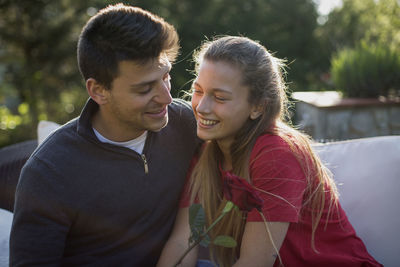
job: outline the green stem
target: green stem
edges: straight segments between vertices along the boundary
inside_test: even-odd
[[[176,264],[174,264],[174,267],[178,266],[189,252],[203,240],[206,236],[209,231],[224,217],[227,212],[223,213],[208,227],[204,233],[200,235],[199,239],[197,240],[188,247],[184,253],[178,260]]]

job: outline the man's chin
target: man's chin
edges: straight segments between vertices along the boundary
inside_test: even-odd
[[[158,125],[156,126],[155,124],[154,127],[150,127],[152,128],[147,130],[154,132],[158,132],[162,130],[163,128],[167,126],[168,122],[168,117],[166,117],[164,121]]]

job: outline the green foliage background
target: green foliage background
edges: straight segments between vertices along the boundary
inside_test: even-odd
[[[344,49],[332,58],[331,68],[332,78],[338,90],[342,91],[344,96],[366,98],[370,97],[375,98],[381,96],[394,97],[396,91],[400,91],[400,52],[383,44],[377,45],[371,45],[363,42],[354,49]]]
[[[361,40],[370,43],[384,43],[398,50],[400,42],[400,12],[398,0],[343,0],[343,7],[335,10],[326,17],[318,17],[313,0],[179,0],[139,0],[123,2],[149,10],[163,17],[177,28],[181,41],[181,54],[172,71],[173,96],[178,96],[190,87],[193,65],[191,61],[192,53],[201,43],[205,39],[224,34],[236,35],[240,34],[258,40],[277,56],[286,59],[289,65],[287,80],[292,91],[307,90],[324,90],[333,88],[329,75],[331,56],[341,49],[356,47]],[[0,147],[28,139],[36,138],[36,128],[38,120],[45,119],[63,123],[78,115],[87,97],[83,80],[79,74],[76,61],[76,43],[81,29],[85,23],[97,10],[120,1],[93,0],[82,1],[74,0],[0,0]]]

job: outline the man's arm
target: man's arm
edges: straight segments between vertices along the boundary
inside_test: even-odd
[[[17,186],[14,210],[14,215],[10,238],[10,266],[59,266],[64,253],[65,242],[70,223],[65,207],[62,203],[62,198],[65,193],[56,172],[46,166],[42,161],[31,158],[21,172],[21,176]]]

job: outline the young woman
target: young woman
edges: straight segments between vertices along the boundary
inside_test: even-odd
[[[227,201],[223,194],[224,175],[227,171],[240,177],[250,183],[263,199],[262,215],[255,209],[250,211],[232,210],[210,232],[211,239],[218,235],[228,235],[234,237],[238,244],[235,248],[226,248],[210,245],[211,256],[219,266],[322,266],[381,266],[368,253],[363,243],[356,235],[338,201],[336,187],[327,170],[313,151],[308,137],[289,126],[285,121],[287,110],[286,88],[282,76],[282,61],[274,57],[261,45],[245,37],[226,36],[204,44],[195,56],[197,76],[193,84],[192,106],[197,120],[197,133],[200,138],[206,141],[191,173],[185,194],[190,197],[183,197],[182,206],[179,212],[174,229],[159,261],[159,266],[171,266],[183,253],[188,246],[190,231],[188,215],[188,206],[195,201],[201,203],[206,213],[206,220],[209,225],[219,216]],[[182,260],[182,266],[195,266],[197,258],[197,247]]]

